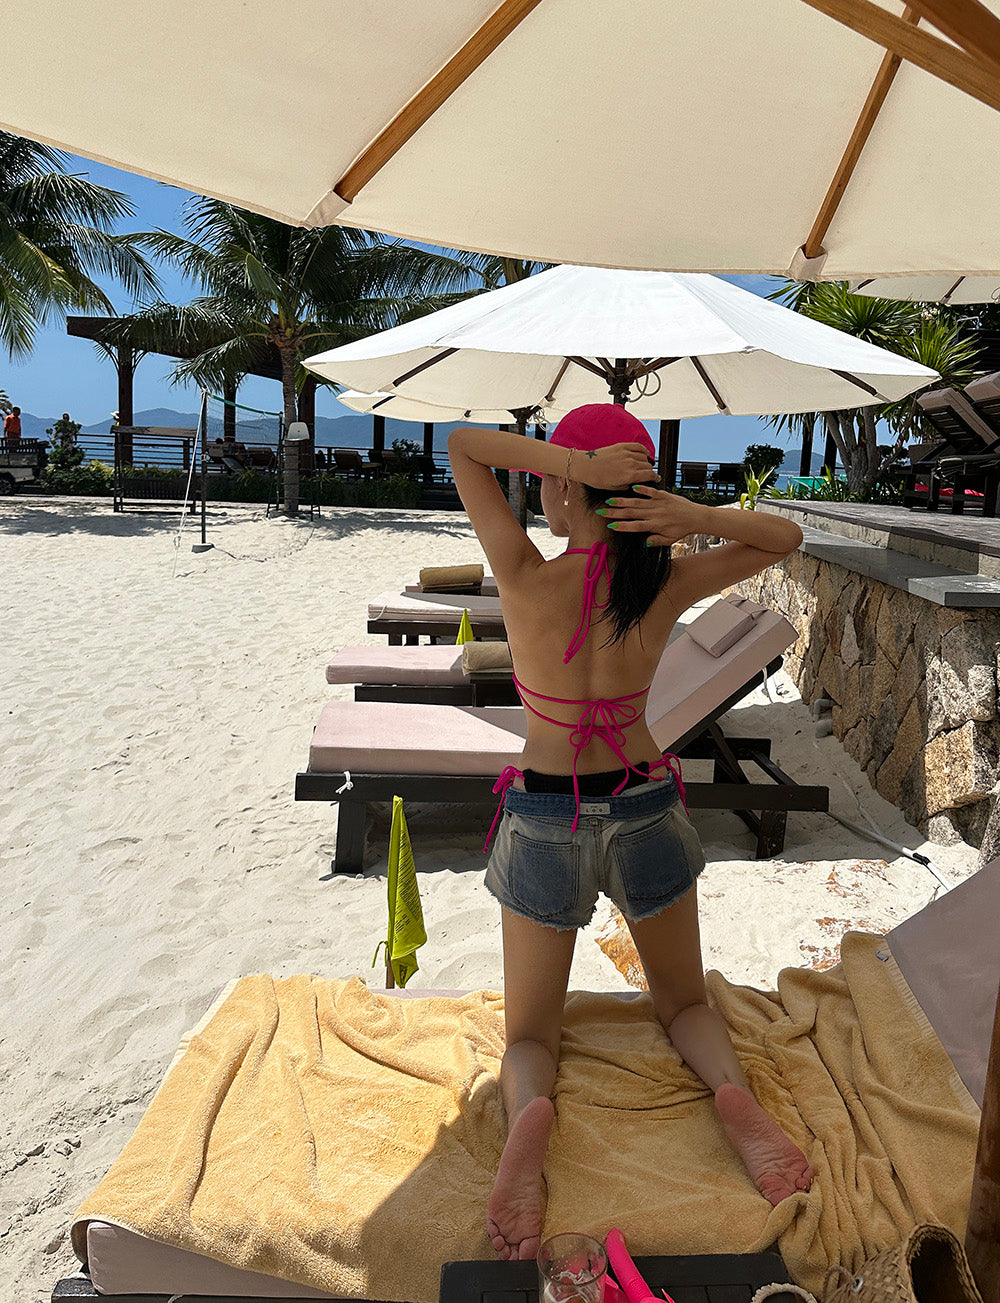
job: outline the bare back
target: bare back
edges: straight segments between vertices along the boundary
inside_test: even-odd
[[[599,608],[592,611],[589,634],[568,664],[562,659],[580,624],[583,604],[586,555],[569,554],[521,572],[516,580],[498,581],[516,676],[524,688],[528,725],[523,765],[547,773],[571,773],[576,752],[570,729],[546,721],[541,714],[575,727],[588,703],[632,697],[641,717],[645,706],[645,696],[679,612],[668,597],[666,585],[639,626],[629,631],[622,643],[608,643],[610,625]],[[661,754],[642,717],[623,730],[623,750],[630,763],[658,761]],[[601,772],[617,767],[615,755],[598,736],[579,752],[576,767],[578,773]],[[606,600],[606,585],[602,581],[597,594],[598,603]],[[542,697],[560,698],[561,702],[545,701]]]

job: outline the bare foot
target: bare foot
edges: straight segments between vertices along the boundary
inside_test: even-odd
[[[534,1099],[522,1110],[508,1136],[488,1205],[487,1233],[500,1257],[506,1260],[535,1258],[539,1249],[542,1213],[541,1188],[542,1168],[555,1115],[552,1101],[541,1096]]]
[[[716,1090],[715,1099],[717,1110],[729,1140],[740,1155],[759,1192],[774,1206],[791,1195],[809,1190],[813,1174],[805,1155],[789,1140],[748,1091],[733,1084],[725,1083]]]

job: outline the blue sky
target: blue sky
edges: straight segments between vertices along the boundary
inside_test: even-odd
[[[38,330],[35,349],[26,361],[12,361],[0,354],[0,387],[25,411],[41,417],[53,417],[66,410],[85,426],[104,420],[117,405],[117,383],[113,365],[89,341],[67,336],[63,319],[55,318]],[[71,155],[66,170],[88,176],[93,182],[128,194],[137,215],[120,223],[119,230],[137,231],[161,228],[182,234],[181,211],[189,192]],[[750,442],[768,442],[786,446],[787,438],[772,431],[754,417],[717,417],[689,420],[682,424],[681,457],[713,461],[739,459]],[[139,363],[135,374],[134,411],[164,406],[182,412],[195,412],[199,400],[196,388],[169,384],[170,359],[150,355]],[[282,405],[278,383],[250,376],[241,386],[238,400],[251,406],[275,411]],[[196,293],[195,287],[169,267],[161,268],[162,294],[172,302],[186,302]],[[345,412],[332,393],[321,388],[317,396],[317,414],[335,418]],[[749,290],[764,294],[772,283],[766,276],[728,277]],[[130,311],[132,304],[119,285],[103,283],[118,312]]]

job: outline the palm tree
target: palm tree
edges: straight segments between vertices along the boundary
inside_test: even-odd
[[[961,386],[973,378],[978,350],[975,340],[961,324],[931,305],[852,295],[846,282],[808,283],[787,282],[769,296],[826,325],[937,370],[946,384]],[[898,458],[909,438],[926,424],[914,395],[895,403],[831,412],[776,416],[768,419],[773,426],[803,435],[821,421],[833,441],[847,474],[847,490],[852,497],[867,497],[890,465]],[[882,420],[888,427],[893,442],[883,447],[877,443],[877,425]]]
[[[116,324],[113,331],[120,342],[181,353],[200,340],[197,355],[178,362],[172,378],[217,386],[250,372],[263,351],[275,350],[280,363],[285,428],[296,419],[296,395],[305,379],[301,357],[347,343],[481,290],[475,279],[486,279],[468,263],[469,255],[438,253],[345,227],[298,229],[214,199],[192,198],[185,210],[186,237],[161,231],[144,236],[151,250],[183,271],[204,293],[183,308],[157,302],[123,324],[127,340]],[[286,458],[284,494],[286,512],[293,516],[298,510],[298,470],[295,456]]]
[[[133,298],[157,291],[156,273],[140,252],[141,237],[113,233],[115,222],[136,212],[125,195],[64,172],[68,156],[57,149],[0,131],[0,340],[11,358],[30,354],[37,328],[53,311],[80,310],[114,312],[115,308],[91,275],[115,277]]]

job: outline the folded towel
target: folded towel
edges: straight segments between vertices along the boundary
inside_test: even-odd
[[[716,602],[687,626],[686,631],[700,646],[716,657],[721,656],[752,629],[755,621],[767,609],[749,599],[734,594],[727,598]]]
[[[476,642],[472,641],[464,644],[462,652],[462,670],[465,675],[495,673],[509,676],[513,668],[509,645],[505,642]]]
[[[454,998],[394,999],[351,981],[255,976],[240,979],[175,1063],[126,1147],[73,1224],[74,1248],[85,1255],[87,1220],[111,1221],[157,1241],[346,1297],[434,1302],[443,1261],[491,1257],[483,1216],[505,1136],[498,1075],[504,1044],[502,997],[485,991]],[[568,996],[556,1093],[557,1120],[544,1170],[548,1198],[543,1237],[566,1228],[601,1236],[620,1225],[635,1255],[761,1252],[777,1238],[791,1277],[815,1292],[834,1261],[851,1268],[902,1238],[917,1222],[934,1221],[964,1236],[979,1113],[929,1026],[917,1019],[898,969],[877,957],[884,938],[850,933],[842,944],[842,964],[825,972],[785,969],[773,993],[728,984],[717,972],[709,975],[710,999],[727,1021],[743,1066],[764,1107],[805,1151],[816,1173],[812,1192],[772,1207],[758,1194],[722,1132],[709,1088],[683,1064],[658,1023],[646,993],[624,999],[578,991]]]
[[[419,572],[419,586],[421,591],[444,591],[467,590],[481,587],[484,577],[484,566],[480,564],[469,564],[421,568]]]

